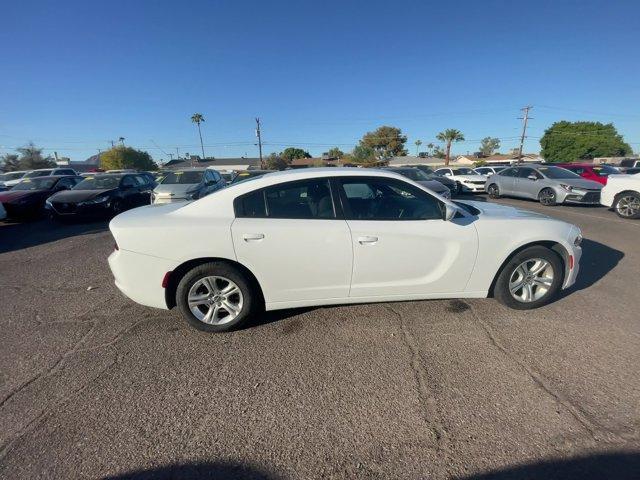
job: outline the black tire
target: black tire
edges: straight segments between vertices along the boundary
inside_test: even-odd
[[[640,219],[640,212],[629,205],[629,202],[640,202],[640,193],[634,192],[622,192],[615,197],[614,201],[612,206],[617,215],[621,218],[628,219]]]
[[[501,196],[499,191],[499,187],[495,184],[490,184],[487,188],[487,192],[490,198],[494,199],[498,199]]]
[[[111,208],[111,212],[112,216],[115,216],[121,213],[125,210],[122,203],[120,199],[115,199],[112,201]]]
[[[553,206],[557,205],[557,200],[555,192],[552,188],[545,188],[539,192],[538,199],[541,204],[545,206]]]
[[[500,271],[496,280],[493,293],[495,298],[504,305],[514,309],[521,310],[535,309],[551,302],[557,295],[564,280],[564,268],[563,261],[557,253],[549,248],[542,246],[533,246],[527,248],[516,254],[509,259]],[[553,270],[553,280],[547,291],[541,298],[526,303],[515,298],[511,293],[509,287],[510,280],[518,266],[531,259],[543,259],[550,263]]]
[[[260,310],[261,300],[260,294],[253,281],[237,268],[225,262],[214,261],[197,266],[186,273],[179,282],[176,291],[176,303],[185,319],[192,327],[205,332],[224,332],[238,328]],[[190,290],[199,280],[209,276],[222,277],[232,281],[238,286],[242,295],[242,308],[236,317],[226,323],[218,324],[207,324],[197,318],[189,307],[187,298]]]

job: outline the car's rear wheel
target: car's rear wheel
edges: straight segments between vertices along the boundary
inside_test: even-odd
[[[539,194],[538,198],[540,203],[545,206],[554,206],[557,204],[557,200],[555,191],[551,188],[544,188]]]
[[[500,194],[498,185],[494,184],[488,185],[487,192],[489,196],[489,197],[495,199],[500,198]]]
[[[624,192],[615,197],[613,207],[617,215],[626,219],[636,219],[640,218],[640,194],[633,192]]]
[[[494,297],[503,304],[512,308],[522,310],[537,308],[550,302],[557,294],[562,284],[564,276],[563,264],[559,255],[549,248],[541,246],[532,246],[516,254],[504,265],[497,278],[494,289]]]
[[[176,302],[184,317],[190,325],[200,330],[211,332],[222,332],[236,328],[246,321],[257,309],[259,303],[258,296],[250,280],[240,270],[225,262],[209,262],[195,267],[184,275],[178,285],[176,292]]]

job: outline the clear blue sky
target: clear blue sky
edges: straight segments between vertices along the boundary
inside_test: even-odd
[[[534,105],[526,151],[539,151],[538,138],[548,126],[557,119],[613,121],[635,150],[640,150],[640,4],[637,0],[569,1],[347,1],[58,1],[3,1],[0,34],[0,154],[32,140],[50,152],[80,160],[108,146],[108,141],[124,135],[127,144],[148,150],[157,160],[165,158],[164,152],[199,153],[198,135],[189,115],[199,111],[207,118],[202,130],[208,156],[255,156],[254,116],[262,117],[266,153],[298,144],[317,156],[333,144],[349,150],[365,132],[384,124],[400,127],[408,136],[411,153],[417,138],[428,144],[444,128],[459,128],[469,141],[455,146],[456,153],[478,150],[478,139],[488,135],[503,138],[503,150],[515,146],[520,129],[519,107]]]

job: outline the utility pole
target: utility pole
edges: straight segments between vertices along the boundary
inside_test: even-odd
[[[180,157],[179,152],[179,148],[177,147],[176,146],[176,152],[177,158],[179,161]]]
[[[523,151],[523,147],[524,141],[526,137],[526,132],[528,120],[530,119],[529,114],[529,110],[534,106],[526,106],[521,109],[524,113],[524,117],[517,117],[523,121],[523,128],[520,141],[518,159],[518,163],[522,162]]]
[[[257,127],[256,128],[256,135],[258,139],[259,153],[260,163],[261,169],[264,169],[264,165],[262,151],[261,134],[260,119],[257,117],[255,118]]]
[[[112,149],[114,146],[114,142],[115,144],[114,140],[110,140],[111,146]]]

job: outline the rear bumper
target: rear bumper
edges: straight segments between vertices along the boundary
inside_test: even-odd
[[[155,204],[165,204],[174,203],[185,202],[189,201],[185,198],[169,197],[153,197],[153,199],[152,203]]]
[[[145,306],[163,309],[168,309],[165,298],[165,289],[161,286],[166,273],[173,270],[176,266],[174,261],[137,253],[120,249],[113,252],[108,258],[108,262],[115,279],[115,284],[123,294],[135,302]]]

